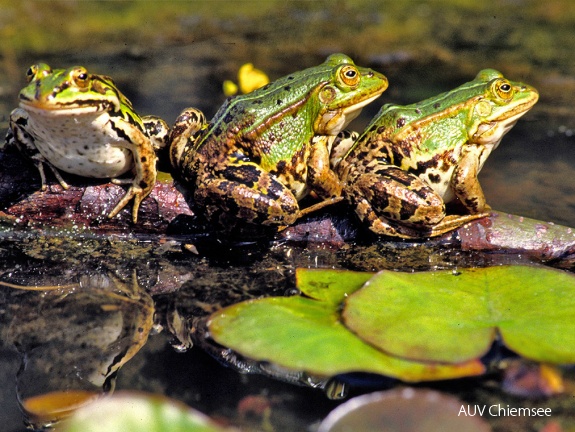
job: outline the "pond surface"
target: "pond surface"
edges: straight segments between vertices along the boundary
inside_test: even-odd
[[[156,114],[171,124],[185,106],[199,107],[210,117],[223,102],[222,81],[233,79],[242,63],[251,62],[274,78],[320,63],[332,52],[345,52],[359,64],[382,71],[390,80],[390,88],[350,126],[359,131],[385,102],[410,103],[447,90],[472,79],[481,68],[499,68],[508,78],[534,85],[542,95],[537,105],[513,128],[487,162],[479,177],[489,204],[496,210],[575,227],[575,135],[575,60],[571,52],[575,42],[575,7],[570,0],[482,2],[462,1],[428,2],[361,1],[217,2],[217,11],[213,2],[42,2],[25,0],[15,5],[0,1],[0,134],[4,133],[27,67],[42,59],[57,68],[79,64],[99,73],[111,75],[141,114]],[[32,292],[0,287],[0,423],[7,432],[24,430],[18,403],[42,392],[74,386],[93,391],[95,387],[144,390],[168,395],[222,421],[250,430],[315,430],[322,419],[341,402],[328,399],[322,390],[301,387],[257,374],[243,374],[221,365],[198,346],[190,347],[189,327],[219,305],[263,295],[285,295],[294,291],[294,272],[297,267],[422,270],[499,262],[491,254],[466,253],[443,246],[385,242],[284,242],[263,245],[206,243],[198,256],[181,247],[188,239],[164,237],[64,237],[54,233],[15,232],[7,228],[0,231],[0,281],[29,286],[70,285],[69,291]],[[563,431],[575,429],[575,405],[568,395],[538,401],[506,395],[495,378],[490,377],[427,385],[451,393],[471,404],[503,403],[516,406],[553,407]],[[543,430],[545,419],[489,418],[495,431]],[[245,411],[243,403],[248,397],[271,407],[271,418]],[[92,326],[113,329],[96,340],[83,340],[78,347],[78,335]],[[111,363],[102,383],[75,379]],[[115,339],[129,342],[100,358],[91,352]],[[391,385],[375,379],[365,386],[351,385],[350,396]],[[105,322],[95,323],[94,309],[115,305]],[[147,328],[151,334],[145,344],[129,332],[131,328]],[[512,255],[505,260],[523,262],[526,258]]]

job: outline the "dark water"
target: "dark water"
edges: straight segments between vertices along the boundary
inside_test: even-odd
[[[4,132],[27,66],[41,59],[56,67],[81,64],[96,72],[111,75],[141,114],[157,114],[171,123],[185,106],[196,106],[211,116],[223,101],[222,80],[233,79],[240,64],[251,62],[274,78],[321,62],[331,52],[346,52],[359,64],[372,67],[388,75],[391,88],[350,126],[359,131],[384,102],[411,103],[471,80],[480,68],[496,67],[511,79],[528,82],[540,90],[541,101],[512,129],[486,164],[479,178],[490,204],[494,209],[575,227],[574,130],[575,62],[571,51],[575,43],[575,11],[571,1],[517,1],[470,3],[466,2],[384,1],[338,2],[217,2],[219,10],[210,10],[210,2],[167,2],[162,11],[148,3],[52,2],[23,1],[16,7],[0,1],[0,35],[2,39],[0,73],[0,135]],[[219,262],[182,252],[177,242],[158,251],[157,238],[146,242],[122,242],[111,246],[102,240],[76,239],[67,244],[12,236],[8,231],[0,237],[1,279],[27,285],[63,284],[114,277],[128,285],[135,274],[140,286],[153,297],[157,311],[155,333],[160,323],[165,330],[150,336],[147,344],[118,372],[116,389],[138,389],[170,395],[210,415],[242,426],[247,430],[262,430],[261,417],[243,418],[237,404],[247,395],[263,396],[271,405],[274,430],[311,430],[338,403],[327,399],[321,391],[287,384],[261,375],[246,375],[222,366],[197,346],[182,354],[171,348],[167,327],[174,313],[198,314],[203,293],[211,293],[214,304],[227,296],[257,296],[263,291],[283,293],[293,287],[293,272],[296,267],[354,267],[353,257],[320,247],[313,249],[299,246],[279,247],[244,263]],[[22,316],[21,305],[38,307],[38,293],[21,293],[0,286],[0,408],[2,431],[15,432],[23,429],[17,399],[32,390],[29,379],[21,368],[21,358],[13,347],[16,339],[21,346],[35,346],[31,341],[22,342],[26,328],[14,330],[15,317]],[[484,382],[466,381],[443,386],[471,403],[534,403],[508,396]],[[543,423],[524,420],[515,424],[492,418],[494,430],[540,430]],[[575,406],[558,399],[566,415],[560,419],[566,428],[574,427]],[[72,347],[67,357],[54,360],[65,371],[81,355]],[[42,378],[52,387],[66,381],[61,376]],[[446,257],[444,265],[454,265],[453,257]],[[281,267],[282,272],[264,270]],[[364,391],[352,388],[352,395]],[[47,366],[36,364],[37,371]]]

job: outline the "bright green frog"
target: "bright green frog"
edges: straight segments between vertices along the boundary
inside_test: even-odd
[[[192,188],[195,208],[203,213],[208,220],[220,226],[231,227],[238,222],[276,227],[289,225],[316,205],[300,211],[298,201],[312,191],[327,203],[341,196],[341,182],[329,166],[328,136],[335,136],[359,113],[364,106],[379,96],[387,87],[387,79],[382,74],[355,65],[350,58],[342,54],[333,54],[321,65],[293,73],[250,93],[230,99],[221,107],[208,125],[199,110],[187,109],[182,112],[172,131],[170,155],[175,174]]]
[[[487,158],[518,119],[538,101],[538,92],[533,87],[505,79],[501,73],[491,69],[480,71],[475,79],[453,90],[409,106],[385,105],[359,137],[343,133],[336,139],[332,155],[332,163],[344,183],[344,194],[354,207],[358,215],[375,233],[406,238],[430,237],[439,235],[454,229],[471,220],[485,216],[488,209],[484,195],[477,176]],[[468,214],[446,216],[444,203],[458,199]]]
[[[107,76],[91,74],[83,67],[77,66],[66,69],[52,70],[48,65],[41,63],[31,67],[27,74],[29,84],[19,93],[20,107],[12,111],[10,118],[10,127],[6,139],[7,143],[14,144],[35,163],[41,177],[43,191],[47,188],[43,165],[47,165],[51,169],[63,188],[67,189],[68,185],[61,176],[58,170],[81,176],[96,178],[113,178],[112,182],[119,184],[130,184],[128,191],[109,214],[110,219],[116,215],[134,198],[132,218],[136,223],[140,203],[151,191],[156,181],[156,151],[166,144],[169,131],[165,122],[157,117],[141,117],[135,113],[130,102],[117,88],[112,80]],[[131,169],[135,174],[132,179],[115,179]]]

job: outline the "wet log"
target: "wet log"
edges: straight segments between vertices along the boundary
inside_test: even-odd
[[[560,267],[567,268],[575,268],[575,229],[550,222],[544,222],[501,212],[493,211],[489,217],[468,224],[458,230],[457,235],[462,250],[474,250],[522,254],[540,261]]]
[[[88,230],[96,232],[119,233],[164,234],[169,224],[179,215],[193,215],[183,196],[175,187],[170,176],[164,175],[160,176],[152,192],[141,204],[136,225],[131,220],[131,203],[122,210],[119,215],[112,219],[106,217],[126,191],[123,187],[98,179],[89,179],[63,174],[70,187],[67,191],[59,185],[48,169],[48,190],[41,191],[40,177],[35,167],[10,148],[6,148],[0,155],[0,164],[3,168],[0,172],[0,221],[16,228],[35,228],[65,230],[74,232]]]
[[[141,204],[137,224],[131,222],[131,205],[127,206],[116,218],[109,219],[107,215],[124,193],[124,189],[114,184],[67,175],[71,187],[66,191],[50,176],[47,191],[40,191],[40,179],[36,169],[14,150],[8,148],[0,153],[0,166],[4,167],[0,172],[0,222],[14,227],[50,229],[67,234],[85,231],[103,233],[166,234],[173,221],[181,215],[189,216],[193,214],[184,197],[176,188],[168,175],[161,176],[151,194]],[[523,254],[539,261],[566,268],[575,268],[575,229],[500,212],[493,211],[490,216],[470,223],[456,231],[435,239],[422,241],[438,242],[448,247],[458,248],[465,251],[472,250],[513,254]],[[275,239],[339,249],[362,233],[352,212],[343,203],[332,208],[313,215],[278,233]],[[383,241],[400,241],[385,237]],[[189,234],[176,230],[176,234]],[[195,233],[189,233],[192,241]]]

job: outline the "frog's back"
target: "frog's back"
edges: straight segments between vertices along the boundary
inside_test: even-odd
[[[325,77],[334,66],[317,67],[292,73],[247,94],[238,96],[228,99],[215,115],[211,122],[213,126],[212,132],[217,132],[217,128],[222,126],[235,127],[244,134],[249,134],[264,126],[268,129],[271,122],[278,121],[285,117],[286,113],[292,110],[296,111],[300,106],[304,104],[313,93],[313,89],[326,81]]]

